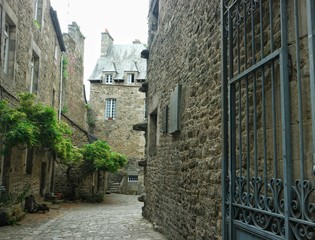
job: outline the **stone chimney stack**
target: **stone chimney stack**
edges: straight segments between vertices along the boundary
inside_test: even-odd
[[[106,56],[108,51],[109,47],[113,44],[114,40],[109,33],[107,29],[105,29],[105,32],[102,32],[101,47],[101,56]]]
[[[81,32],[79,27],[76,22],[72,22],[72,24],[69,24],[68,27],[68,33],[75,42],[77,47],[77,48],[81,48],[83,54],[84,50],[84,42],[85,38]]]
[[[139,39],[135,39],[133,42],[133,44],[141,44],[141,41]]]

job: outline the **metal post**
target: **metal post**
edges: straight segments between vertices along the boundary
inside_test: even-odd
[[[315,5],[314,0],[307,0],[307,5],[308,27],[308,37],[309,55],[309,59],[310,81],[311,101],[312,125],[312,147],[313,169],[313,173],[315,176],[315,11]]]
[[[222,239],[228,239],[227,223],[226,218],[227,211],[226,210],[226,190],[228,186],[227,180],[226,178],[228,174],[228,118],[228,114],[227,80],[227,51],[221,51],[221,55],[222,63],[221,62],[222,70],[222,93],[221,91],[222,97],[222,177],[221,175],[222,183]],[[225,20],[226,20],[225,13],[225,6],[224,1],[226,0],[221,0],[221,45],[222,49],[226,49],[227,45],[226,37]]]
[[[285,232],[286,239],[292,239],[292,232],[290,229],[289,219],[290,217],[291,189],[291,179],[292,175],[291,173],[292,169],[290,129],[290,104],[288,62],[288,27],[287,4],[287,0],[280,0],[281,36],[281,42],[280,65],[280,82],[281,104],[281,110],[282,132],[282,151],[283,165],[284,187],[284,200],[285,198],[284,211],[285,220],[284,224]]]

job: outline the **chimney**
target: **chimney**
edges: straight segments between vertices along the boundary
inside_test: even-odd
[[[133,44],[141,44],[141,41],[139,39],[135,39],[133,42]]]
[[[114,40],[109,33],[107,29],[105,29],[105,32],[102,32],[101,47],[101,56],[107,56],[108,51],[109,47],[113,44]]]

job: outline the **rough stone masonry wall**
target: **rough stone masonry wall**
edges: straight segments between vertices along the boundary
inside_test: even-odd
[[[66,193],[71,192],[71,190],[67,182],[67,178],[66,173],[67,168],[66,166],[59,163],[55,164],[55,174],[54,191],[55,193],[59,192],[63,194],[64,197]],[[70,127],[73,133],[71,137],[72,137],[72,141],[75,146],[78,147],[82,147],[85,145],[90,143],[87,134],[87,132],[83,130],[80,126],[76,124],[63,114],[62,121],[66,122]],[[92,182],[88,180],[92,175],[92,173],[90,177],[89,175],[86,180],[80,182],[80,185],[77,190],[79,190],[79,188],[84,189],[90,189],[91,183]],[[77,176],[78,169],[74,167],[74,170],[70,172],[75,175],[72,176]],[[82,189],[81,192],[85,192]]]
[[[144,94],[138,91],[140,85],[136,83],[134,86],[128,86],[112,84],[113,85],[105,84],[95,84],[91,84],[91,105],[94,110],[96,125],[94,132],[98,138],[107,142],[113,150],[123,154],[129,157],[134,157],[143,158],[144,152],[144,139],[143,132],[133,130],[133,125],[144,121]],[[105,120],[105,98],[117,98],[117,116],[115,120]]]
[[[39,69],[39,73],[38,100],[42,103],[51,106],[52,102],[57,102],[59,87],[58,81],[59,79],[60,66],[59,61],[55,61],[55,44],[57,40],[50,14],[50,1],[43,1],[43,21],[40,29],[35,26],[34,21],[34,16],[33,1],[16,1],[10,0],[6,1],[2,1],[2,23],[7,13],[16,21],[16,42],[10,47],[15,47],[15,53],[14,74],[9,77],[2,73],[4,69],[0,68],[1,85],[13,95],[17,97],[20,92],[30,92],[30,63],[34,49],[39,55],[40,60]],[[5,159],[4,169],[6,185],[9,191],[14,194],[18,194],[22,192],[25,183],[29,182],[32,186],[32,194],[39,194],[39,187],[42,163],[46,162],[45,174],[46,178],[43,188],[47,193],[50,187],[51,159],[43,152],[36,152],[33,162],[33,170],[32,174],[25,174],[25,151],[13,149],[10,159]],[[53,88],[55,91],[55,96],[53,96]],[[6,99],[10,99],[5,96],[0,95]],[[60,57],[60,50],[57,56]],[[55,107],[57,110],[57,103]]]
[[[146,197],[143,215],[147,218],[169,238],[174,240],[201,239],[220,239],[221,231],[221,110],[220,39],[220,1],[192,1],[179,0],[175,1],[160,1],[159,21],[157,34],[151,45],[147,72],[149,88],[147,93],[148,115],[157,107],[158,115],[156,136],[157,142],[156,147],[152,148],[148,144],[147,153],[147,163],[145,179],[145,185]],[[160,114],[165,106],[170,104],[170,94],[178,82],[182,85],[181,118],[181,132],[174,134],[160,133],[162,122]],[[149,135],[151,126],[149,121]]]
[[[63,106],[65,110],[65,114],[71,118],[71,119],[85,128],[87,127],[86,120],[86,111],[84,95],[83,91],[83,74],[84,66],[83,68],[84,52],[84,38],[77,24],[74,21],[69,27],[69,33],[63,34],[64,39],[67,51],[65,57],[68,61],[67,68],[67,76],[63,78]]]

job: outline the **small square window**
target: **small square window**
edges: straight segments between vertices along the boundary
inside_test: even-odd
[[[128,182],[138,182],[138,176],[136,175],[129,175],[128,178]]]

